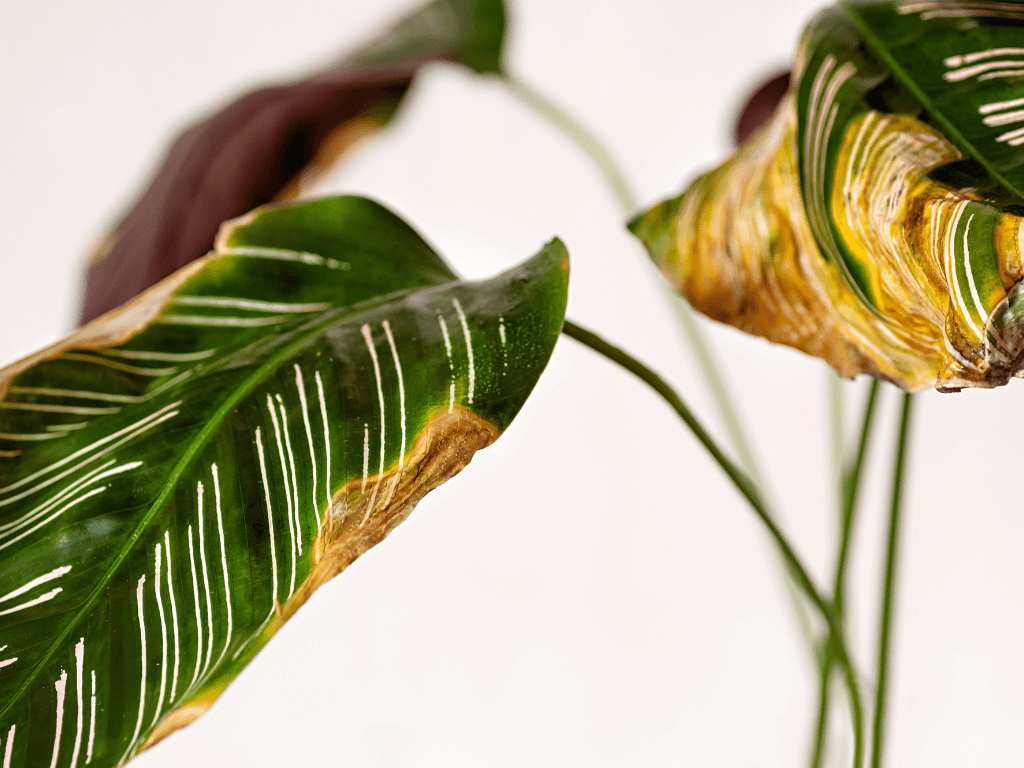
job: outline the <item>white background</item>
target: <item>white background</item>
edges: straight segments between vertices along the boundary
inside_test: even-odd
[[[226,766],[798,766],[806,763],[817,688],[766,537],[738,496],[660,400],[626,376],[563,338],[534,395],[512,428],[453,482],[432,494],[394,535],[314,597],[202,719],[136,760],[139,768]],[[254,84],[304,72],[335,57],[409,6],[407,0],[270,3],[194,0],[165,3],[0,0],[0,364],[12,361],[70,331],[77,313],[85,251],[139,189],[176,129]],[[1024,385],[1017,382],[1000,391],[918,397],[896,624],[889,766],[1019,765],[1024,714],[1024,540],[1020,497]],[[332,188],[371,195],[403,214],[467,276],[488,276],[526,258],[557,233],[574,257],[569,315],[623,345],[664,373],[717,431],[715,415],[641,248],[623,229],[615,203],[586,157],[492,83],[440,64],[423,72],[392,129],[341,171]],[[695,2],[510,0],[509,67],[584,119],[611,146],[646,204],[675,193],[699,170],[724,158],[737,106],[758,78],[785,64],[816,0]],[[822,363],[717,326],[708,332],[733,381],[793,539],[821,584],[830,583],[836,521]],[[853,643],[870,701],[887,485],[897,397],[886,391],[851,571]],[[862,382],[846,388],[851,423],[865,389]],[[850,745],[835,742],[834,765]]]

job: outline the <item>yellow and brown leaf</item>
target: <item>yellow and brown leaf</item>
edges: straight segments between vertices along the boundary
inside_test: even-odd
[[[655,206],[630,224],[672,286],[709,317],[822,358],[845,376],[867,373],[912,391],[934,386],[942,390],[1002,385],[1024,368],[1024,299],[1022,295],[1020,177],[1024,168],[1024,133],[1000,127],[1024,120],[1007,94],[1024,83],[1024,60],[994,61],[1021,32],[1020,19],[978,15],[968,35],[959,32],[966,16],[951,16],[943,3],[862,2],[842,4],[822,13],[805,33],[795,62],[794,85],[770,121],[719,168],[698,178],[682,195]]]

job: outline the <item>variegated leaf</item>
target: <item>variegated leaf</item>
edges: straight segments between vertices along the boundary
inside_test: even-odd
[[[397,217],[364,198],[340,197],[257,211],[222,228],[215,251],[56,345],[0,372],[0,765],[102,768],[119,764],[201,714],[309,595],[400,524],[423,495],[458,472],[508,426],[543,371],[561,327],[566,300],[567,255],[557,240],[519,268],[480,284],[461,282],[430,247]]]
[[[1017,3],[940,0],[847,0],[819,14],[806,32],[794,63],[794,88],[771,121],[722,167],[698,179],[682,196],[658,205],[631,224],[669,280],[694,306],[713,318],[825,359],[845,376],[868,373],[915,391],[932,385],[944,390],[1002,385],[1024,368],[1024,270],[1021,259],[1024,205],[1024,7]]]

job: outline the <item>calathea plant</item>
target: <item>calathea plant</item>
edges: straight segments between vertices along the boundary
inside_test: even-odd
[[[723,167],[699,179],[687,192],[640,217],[631,225],[675,287],[708,316],[821,357],[847,377],[866,372],[911,391],[1004,385],[1024,367],[1021,307],[1021,196],[1024,189],[1023,131],[1012,127],[1024,117],[1014,97],[1023,64],[1012,56],[1020,42],[1019,9],[997,4],[848,2],[822,12],[806,32],[795,57],[794,86],[768,125]]]
[[[805,32],[794,60],[793,84],[770,122],[721,167],[697,179],[684,193],[635,218],[630,225],[673,286],[697,308],[713,318],[824,359],[845,377],[866,373],[876,378],[865,411],[861,451],[869,434],[878,379],[908,391],[1001,387],[1024,372],[1024,327],[1021,313],[1024,182],[1024,130],[1012,127],[1024,120],[1017,94],[1024,71],[1024,7],[1017,4],[849,0],[819,13]],[[905,394],[897,450],[881,617],[871,751],[872,765],[881,763],[885,728],[887,668],[903,471],[912,400]],[[822,658],[819,716],[811,764],[822,763],[832,669],[839,648],[834,633],[841,620],[846,560],[853,525],[860,455],[844,482],[841,529],[832,604],[838,615]],[[864,763],[863,707],[848,657],[843,657],[854,733],[853,765]]]
[[[315,169],[369,127],[384,124],[421,61],[449,56],[481,69],[495,68],[504,22],[500,3],[438,3],[412,15],[332,74],[250,95],[179,138],[151,190],[108,238],[91,271],[86,317],[155,277],[173,273],[60,342],[0,371],[0,427],[3,521],[0,614],[9,640],[3,658],[3,765],[91,765],[119,765],[200,715],[277,630],[314,592],[401,523],[425,494],[457,473],[508,426],[536,382],[561,330],[567,294],[568,255],[554,239],[536,257],[490,281],[467,284],[399,217],[364,197],[333,197],[260,209],[223,225],[208,256],[209,226],[242,207],[292,193],[283,187],[297,137]],[[292,188],[309,178],[300,163]]]
[[[446,59],[498,79],[580,141],[608,175],[624,215],[673,286],[704,314],[825,359],[845,376],[866,373],[909,390],[1003,385],[1019,370],[1018,290],[1020,262],[1015,84],[1019,82],[1018,11],[1013,3],[873,2],[840,4],[813,21],[794,60],[793,88],[773,120],[721,168],[701,178],[681,196],[641,214],[605,151],[568,116],[511,77],[500,60],[505,12],[498,2],[434,2],[340,65],[309,80],[251,94],[186,133],[177,141],[153,186],[98,249],[90,273],[84,320],[113,309],[64,341],[1,372],[0,548],[0,627],[10,638],[0,660],[0,755],[7,765],[116,765],[200,714],[313,590],[386,535],[426,492],[452,475],[505,429],[533,387],[563,327],[567,273],[565,249],[553,240],[536,257],[490,281],[465,284],[408,226],[375,202],[351,196],[302,201],[310,182],[360,137],[387,125],[423,62]],[[844,594],[859,486],[879,386],[871,386],[858,444],[842,481],[839,547],[830,591],[823,588],[778,525],[753,458],[734,428],[735,464],[663,379],[584,328],[565,322],[564,331],[633,372],[660,393],[697,436],[768,529],[798,595],[796,605],[819,616],[811,641],[822,684],[811,764],[825,759],[833,671],[839,669],[852,713],[852,762],[882,761],[890,623],[910,401],[905,399],[896,455],[874,701],[847,636]]]
[[[31,765],[44,748],[39,733],[49,729],[54,764],[120,764],[199,715],[313,591],[386,536],[427,492],[460,471],[477,451],[496,439],[519,410],[548,359],[563,319],[568,273],[567,255],[558,240],[521,267],[486,283],[464,284],[415,233],[377,203],[343,196],[264,210],[224,226],[213,253],[175,273],[134,300],[3,373],[4,506],[10,509],[2,534],[4,585],[22,581],[0,599],[9,635],[18,630],[26,641],[8,643],[5,759]],[[53,705],[49,726],[44,726],[43,702]]]

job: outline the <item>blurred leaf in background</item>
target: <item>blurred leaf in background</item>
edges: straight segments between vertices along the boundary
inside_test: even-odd
[[[501,0],[434,0],[391,26],[376,39],[322,72],[297,82],[254,90],[178,136],[144,195],[92,254],[81,321],[87,322],[117,306],[211,249],[219,224],[270,201],[294,199],[311,188],[348,151],[389,124],[421,66],[432,61],[453,61],[480,73],[499,72],[506,17]]]

